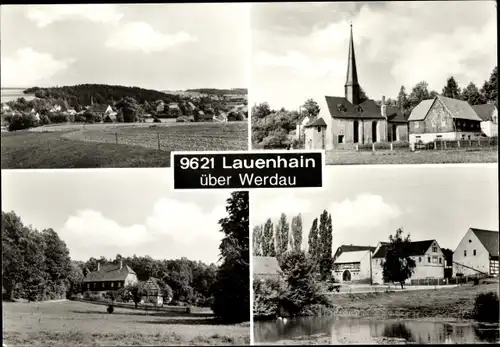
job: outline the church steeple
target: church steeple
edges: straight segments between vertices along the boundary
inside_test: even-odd
[[[359,104],[359,100],[360,88],[358,82],[356,63],[354,47],[353,39],[352,22],[350,28],[350,34],[349,49],[348,58],[347,73],[345,87],[345,96],[348,101],[355,105]]]

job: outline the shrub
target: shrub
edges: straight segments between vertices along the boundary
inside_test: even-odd
[[[153,117],[153,122],[156,123],[161,123],[161,120],[156,116]]]
[[[268,318],[277,316],[279,314],[279,310],[286,288],[285,283],[280,279],[265,279],[261,280],[254,280],[253,285],[254,292],[253,313],[254,317],[263,318]]]
[[[109,305],[107,308],[107,312],[110,314],[112,314],[114,310],[114,309],[113,305]]]
[[[481,293],[476,297],[475,301],[473,314],[473,318],[478,321],[484,322],[499,323],[499,301],[497,293],[493,292],[489,292],[487,293]]]
[[[50,113],[49,112],[48,117],[51,123],[67,123],[68,121],[68,116],[62,113]]]
[[[10,120],[8,130],[11,131],[15,131],[20,130],[27,129],[39,126],[39,122],[32,115],[28,114],[24,114],[20,115],[14,115]]]
[[[51,122],[48,116],[46,115],[41,115],[40,118],[40,124],[43,125],[47,125],[51,124]]]

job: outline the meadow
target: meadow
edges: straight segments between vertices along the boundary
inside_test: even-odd
[[[410,151],[386,150],[374,151],[350,151],[346,150],[326,151],[325,162],[328,165],[357,165],[402,164],[439,164],[462,163],[498,163],[498,149],[493,147],[478,149],[460,149],[438,150],[428,150],[412,152]]]
[[[217,151],[246,150],[248,146],[248,122],[208,123],[144,123],[128,124],[124,123],[114,124],[96,124],[86,125],[74,124],[46,126],[10,133],[2,133],[1,139],[2,149],[2,169],[33,168],[100,168],[123,167],[170,167],[170,151]]]
[[[188,314],[161,312],[149,312],[120,308],[116,308],[112,314],[107,314],[105,306],[73,301],[64,301],[60,302],[9,303],[3,302],[4,319],[3,336],[6,346],[97,346],[166,345],[223,345],[250,344],[249,329],[249,323],[230,325],[218,324],[210,314]]]

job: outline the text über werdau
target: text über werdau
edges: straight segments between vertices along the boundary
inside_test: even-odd
[[[322,167],[323,163],[322,154],[318,152],[287,152],[280,153],[268,152],[231,153],[211,154],[190,154],[174,153],[174,189],[195,189],[218,188],[245,189],[245,188],[322,187]]]

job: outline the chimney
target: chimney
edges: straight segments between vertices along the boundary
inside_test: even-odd
[[[123,262],[121,258],[120,261],[120,269],[119,267],[120,271],[123,267]]]
[[[382,96],[381,105],[381,115],[385,118],[387,118],[387,107],[385,97],[386,96]]]
[[[98,262],[97,265],[97,271],[101,270],[100,269],[100,262]]]

